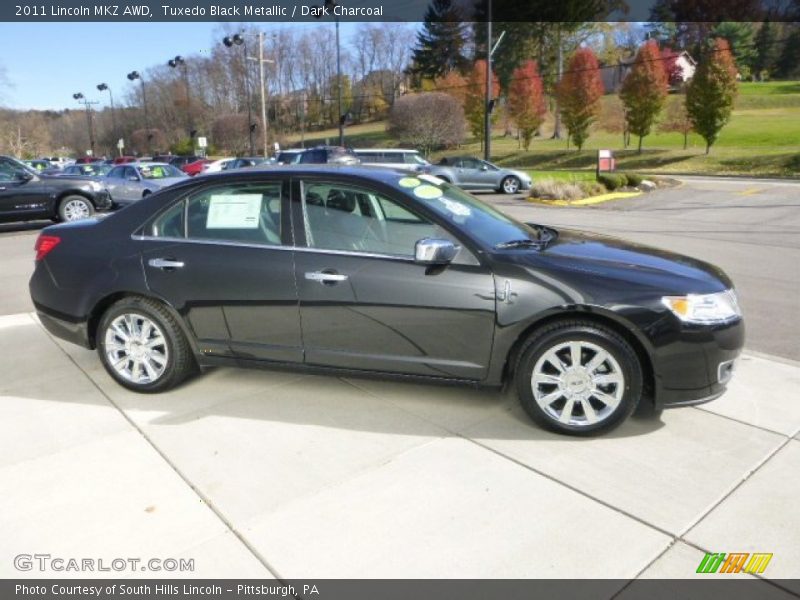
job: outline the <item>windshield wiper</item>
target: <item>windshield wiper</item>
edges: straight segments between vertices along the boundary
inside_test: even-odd
[[[494,247],[496,249],[506,249],[530,247],[535,247],[540,248],[544,246],[545,242],[537,240],[525,239],[519,239],[517,240],[513,240],[496,244]]]

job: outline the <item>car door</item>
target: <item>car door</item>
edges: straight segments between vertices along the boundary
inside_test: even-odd
[[[125,166],[123,174],[124,181],[122,185],[124,199],[129,202],[138,200],[141,198],[144,187],[141,180],[141,176],[137,169],[131,166]]]
[[[31,174],[29,179],[20,177],[24,172],[21,166],[7,159],[0,159],[0,220],[13,220],[21,218],[29,218],[48,215],[48,206],[50,202],[50,196],[39,178]]]
[[[316,365],[477,380],[486,376],[493,339],[495,307],[493,275],[464,247],[454,262],[443,269],[426,266],[414,262],[415,242],[421,238],[453,238],[449,232],[415,210],[407,198],[334,179],[306,179],[293,183],[293,221],[298,242],[295,264],[306,363]]]
[[[127,200],[125,193],[125,181],[124,176],[125,166],[116,166],[110,170],[104,182],[114,202],[123,202]]]
[[[143,266],[148,285],[155,294],[165,299],[185,317],[203,354],[210,356],[230,356],[246,359],[301,363],[303,358],[289,221],[285,209],[287,202],[282,179],[266,178],[258,181],[207,185],[168,207],[146,227],[141,237]]]
[[[488,172],[484,167],[484,162],[476,159],[462,159],[460,165],[459,174],[459,178],[464,187],[471,189],[483,189],[493,187],[490,176],[486,177]]]

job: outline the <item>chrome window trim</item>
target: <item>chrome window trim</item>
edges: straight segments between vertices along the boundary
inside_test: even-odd
[[[413,263],[415,262],[413,257],[353,251],[333,250],[295,246],[246,243],[222,240],[204,239],[195,239],[131,234],[131,239],[135,241],[153,241],[190,243],[195,244],[253,248],[258,249],[305,252],[330,255],[337,255],[370,258],[385,259]]]

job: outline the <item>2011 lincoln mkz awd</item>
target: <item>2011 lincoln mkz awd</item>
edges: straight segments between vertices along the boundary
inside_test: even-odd
[[[173,388],[195,372],[214,365],[263,366],[292,365],[298,368],[433,378],[489,386],[513,383],[525,410],[536,423],[559,432],[580,435],[610,431],[640,406],[642,412],[657,413],[666,406],[705,402],[723,394],[744,341],[744,326],[731,280],[718,268],[698,260],[600,235],[517,222],[463,191],[432,176],[366,168],[302,165],[238,171],[196,178],[160,191],[109,217],[51,226],[43,230],[36,244],[36,267],[29,286],[41,322],[54,335],[96,350],[111,378],[138,392],[160,392]]]

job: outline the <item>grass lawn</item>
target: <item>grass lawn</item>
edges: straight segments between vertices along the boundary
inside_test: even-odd
[[[683,135],[655,131],[644,139],[642,154],[637,153],[637,138],[632,139],[629,149],[623,149],[622,135],[608,133],[595,126],[582,152],[567,148],[567,141],[550,139],[553,118],[543,126],[543,136],[534,140],[528,153],[520,149],[516,138],[502,136],[502,127],[496,128],[492,140],[492,158],[497,164],[530,171],[535,177],[574,180],[593,178],[597,149],[604,148],[614,149],[619,170],[667,174],[710,174],[800,177],[800,82],[740,83],[740,93],[730,121],[722,131],[710,154],[706,156],[704,142],[696,133],[689,136],[687,148],[683,149]],[[387,135],[383,121],[346,127],[346,142],[353,147],[396,146],[397,142]],[[481,145],[475,141],[469,141],[459,148],[434,154],[431,158],[436,160],[444,155],[462,154],[482,156]],[[336,144],[338,131],[333,129],[306,135],[306,146],[327,140]],[[603,102],[617,102],[613,96],[605,96]],[[297,145],[300,136],[291,136],[290,142]],[[679,97],[671,96],[668,101],[677,102]]]

